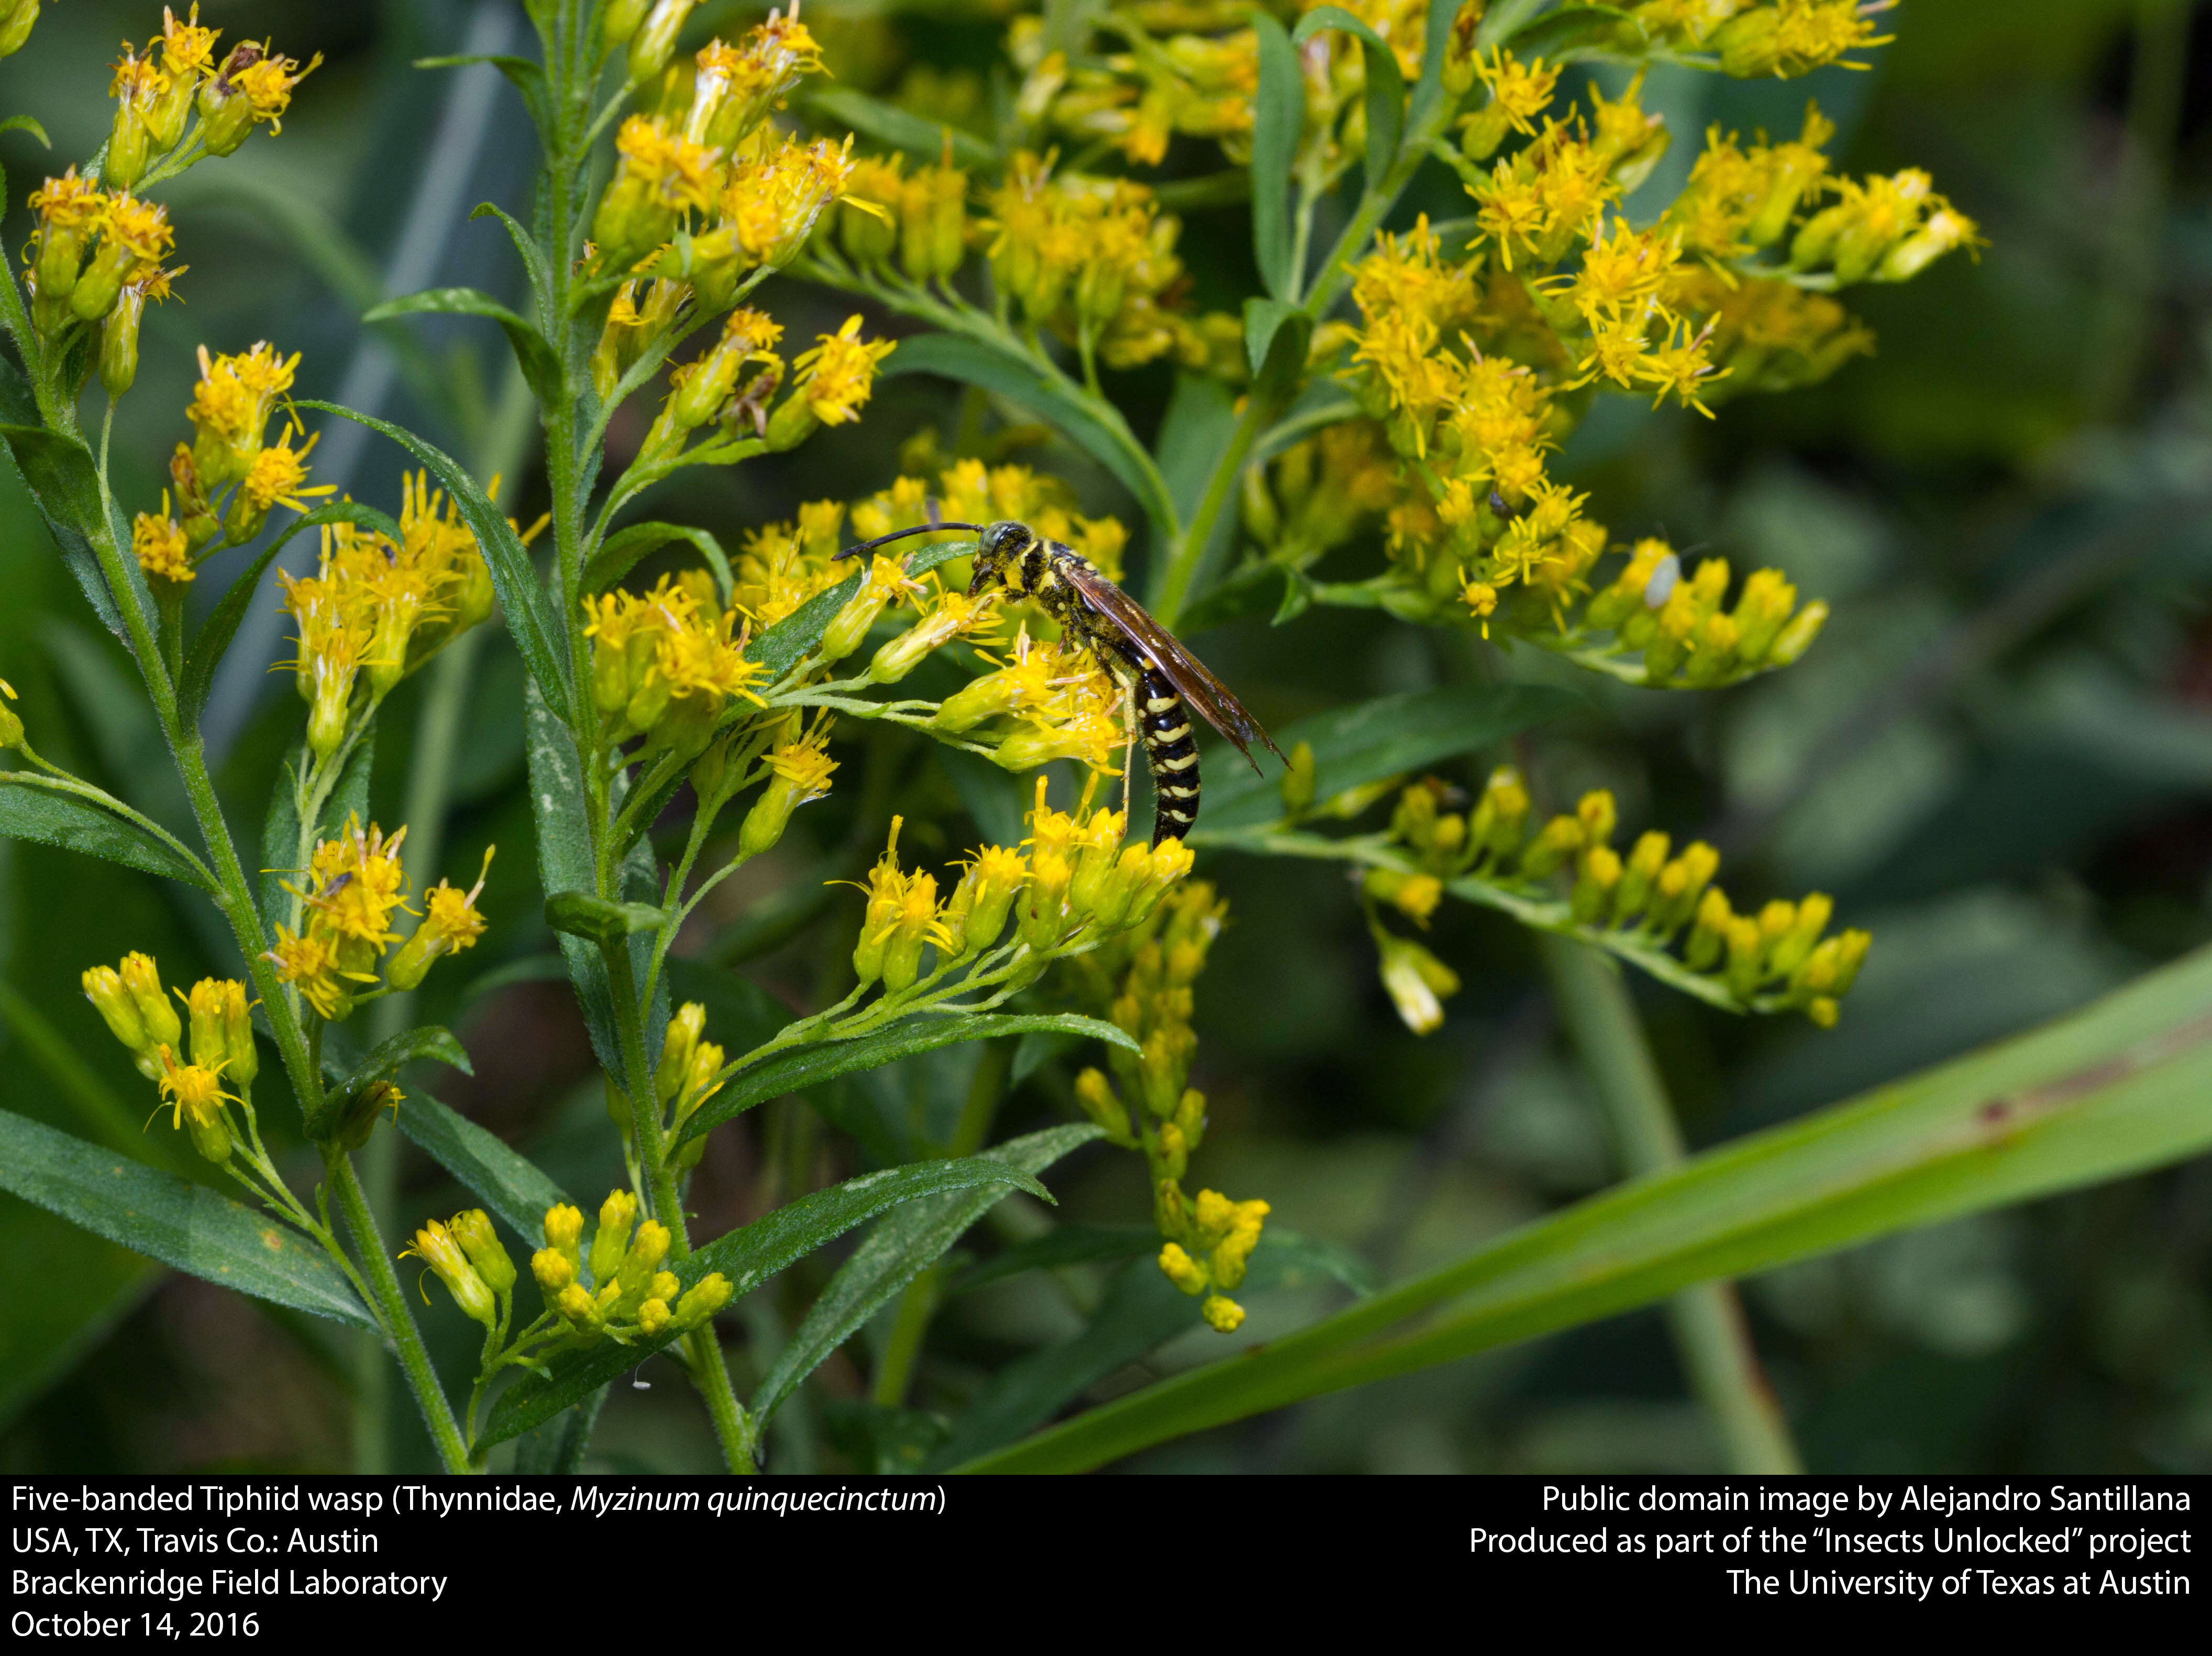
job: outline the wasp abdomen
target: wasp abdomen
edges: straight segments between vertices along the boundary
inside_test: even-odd
[[[1155,847],[1168,838],[1182,839],[1196,820],[1200,795],[1199,754],[1189,713],[1183,698],[1158,670],[1147,667],[1140,673],[1135,691],[1139,722],[1156,796]]]

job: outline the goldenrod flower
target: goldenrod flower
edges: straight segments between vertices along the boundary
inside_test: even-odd
[[[173,1110],[173,1126],[188,1130],[195,1149],[210,1162],[227,1162],[232,1152],[232,1136],[223,1113],[223,1104],[236,1101],[234,1095],[222,1091],[220,1066],[211,1068],[195,1064],[179,1065],[171,1045],[164,1043],[158,1050],[162,1072],[159,1081],[160,1094]]]
[[[410,1245],[401,1251],[398,1257],[419,1257],[444,1283],[464,1314],[491,1329],[497,1324],[498,1309],[495,1296],[452,1230],[439,1221],[430,1220],[416,1232]]]
[[[167,514],[168,500],[165,490],[163,512],[160,516],[144,513],[137,514],[133,521],[132,550],[143,570],[149,576],[183,583],[195,579],[196,567],[185,533]]]
[[[220,156],[234,153],[257,125],[266,123],[273,132],[281,132],[281,117],[289,107],[293,88],[323,62],[319,52],[303,67],[293,59],[269,52],[267,42],[241,42],[225,58],[220,70],[202,81],[198,94],[201,139],[210,155]]]
[[[816,346],[795,358],[793,365],[798,377],[792,392],[770,419],[766,439],[771,450],[788,449],[822,424],[835,425],[854,421],[871,396],[878,363],[895,349],[895,340],[864,341],[859,338],[863,318],[855,314],[835,335],[821,335]]]
[[[436,959],[473,947],[488,928],[488,922],[476,907],[496,847],[487,847],[476,884],[464,892],[441,878],[438,885],[423,893],[423,916],[415,932],[386,966],[384,978],[395,989],[408,990],[417,987]]]

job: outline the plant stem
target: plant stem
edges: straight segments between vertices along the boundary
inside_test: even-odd
[[[1206,492],[1175,548],[1153,591],[1151,609],[1162,625],[1172,630],[1188,596],[1194,578],[1207,549],[1216,523],[1259,435],[1275,416],[1274,404],[1255,390],[1248,399],[1246,407],[1214,468]]]
[[[348,1155],[333,1148],[325,1156],[326,1181],[335,1189],[366,1275],[378,1301],[376,1306],[446,1470],[455,1474],[474,1470],[458,1424],[424,1348],[394,1273],[381,1236]]]
[[[1556,1007],[1605,1109],[1627,1177],[1633,1178],[1674,1166],[1685,1159],[1683,1142],[1638,1015],[1615,963],[1586,945],[1540,933],[1536,941]],[[1729,1469],[1739,1473],[1790,1474],[1804,1470],[1786,1420],[1764,1375],[1734,1283],[1717,1280],[1680,1290],[1668,1303],[1668,1321],[1695,1393],[1715,1424]]]
[[[689,1258],[693,1251],[674,1171],[671,1166],[653,1082],[653,1070],[646,1060],[641,1009],[627,937],[604,944],[625,1069],[642,1081],[641,1086],[628,1087],[633,1127],[655,1215],[670,1233],[670,1256],[678,1262]],[[709,1412],[729,1470],[745,1475],[755,1471],[750,1422],[736,1398],[722,1350],[710,1319],[684,1337],[692,1379]]]

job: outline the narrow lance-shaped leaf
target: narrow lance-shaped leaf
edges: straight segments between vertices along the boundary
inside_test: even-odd
[[[879,1068],[910,1056],[968,1041],[1052,1032],[1102,1039],[1133,1050],[1141,1050],[1133,1037],[1115,1025],[1076,1014],[969,1014],[913,1016],[877,1032],[848,1040],[796,1047],[738,1073],[690,1117],[679,1141],[697,1137],[715,1125],[756,1105],[848,1074]]]
[[[1016,351],[965,334],[935,332],[905,339],[880,370],[885,377],[927,372],[976,386],[1015,401],[1042,417],[1115,476],[1130,490],[1158,531],[1170,538],[1179,527],[1173,506],[1151,460],[1116,411],[1089,399],[1073,385],[1046,372]]]
[[[491,320],[502,327],[529,386],[543,405],[559,398],[562,389],[560,366],[552,348],[533,324],[479,290],[468,288],[447,288],[422,291],[384,303],[368,312],[362,319],[366,325],[422,314],[469,315]]]
[[[1294,44],[1302,44],[1323,29],[1340,29],[1356,36],[1364,55],[1365,85],[1364,100],[1367,134],[1364,161],[1365,186],[1371,191],[1377,188],[1396,158],[1405,122],[1406,94],[1402,75],[1394,51],[1371,26],[1340,7],[1328,4],[1307,12],[1300,20],[1291,38]]]
[[[835,616],[859,590],[862,576],[857,571],[838,585],[816,594],[789,615],[752,640],[746,650],[748,659],[763,664],[772,679],[783,674],[816,647]],[[904,565],[909,577],[917,577],[945,563],[975,553],[979,544],[971,539],[927,545],[914,554]]]
[[[1294,300],[1298,273],[1294,270],[1289,192],[1305,113],[1304,80],[1291,39],[1271,14],[1255,13],[1253,21],[1258,42],[1259,85],[1254,107],[1254,134],[1251,171],[1254,178],[1253,215],[1255,254],[1261,278],[1269,295],[1282,301]]]
[[[975,1221],[1006,1194],[1003,1187],[947,1195],[917,1203],[887,1220],[867,1238],[823,1290],[757,1391],[752,1410],[763,1423],[811,1372],[906,1284],[951,1247]],[[1008,1142],[984,1153],[981,1160],[998,1161],[1032,1178],[1078,1147],[1103,1135],[1102,1129],[1085,1123],[1050,1129]]]
[[[216,883],[197,860],[182,854],[161,837],[96,802],[69,790],[57,780],[32,771],[0,772],[0,837],[26,840],[103,859],[213,892]]]
[[[738,1296],[749,1292],[798,1260],[893,1206],[926,1197],[944,1198],[981,1188],[988,1202],[1018,1187],[1050,1200],[1032,1176],[1036,1171],[988,1155],[913,1164],[864,1175],[785,1205],[755,1222],[718,1239],[670,1268],[687,1289],[714,1271],[726,1276]],[[497,1443],[550,1419],[679,1336],[672,1330],[658,1338],[623,1344],[612,1341],[559,1360],[550,1379],[531,1375],[497,1398],[480,1443]]]
[[[1164,1440],[1369,1381],[1407,1373],[1650,1303],[1696,1282],[1739,1277],[1893,1233],[2088,1184],[2203,1154],[2212,1143],[2212,951],[2202,951],[2063,1020],[1782,1126],[1746,1137],[1554,1214],[1458,1260],[1255,1351],[1185,1374],[966,1466],[965,1470],[1073,1471],[1102,1464]],[[1422,1325],[1412,1320],[1449,1306],[1451,1314]]]
[[[582,584],[586,594],[599,591],[623,579],[641,559],[665,545],[677,541],[690,545],[704,557],[714,574],[720,595],[726,603],[732,589],[733,575],[729,561],[717,538],[703,529],[657,521],[631,524],[605,539],[585,569]]]
[[[13,1113],[0,1111],[0,1187],[103,1237],[189,1274],[293,1309],[365,1327],[374,1325],[343,1275],[311,1241],[280,1222],[203,1186],[129,1160]]]
[[[562,1189],[541,1170],[494,1135],[442,1103],[417,1091],[410,1093],[398,1107],[398,1129],[477,1196],[532,1249],[541,1241],[544,1218],[548,1209],[568,1199]]]

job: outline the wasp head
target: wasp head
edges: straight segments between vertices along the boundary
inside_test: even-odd
[[[1006,581],[1007,567],[1017,563],[1036,539],[1030,528],[1018,521],[1006,520],[992,523],[981,531],[969,594],[971,598],[981,595],[994,581]]]

